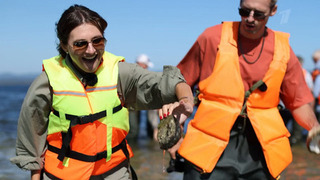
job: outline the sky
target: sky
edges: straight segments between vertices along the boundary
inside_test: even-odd
[[[238,21],[242,18],[238,15],[239,0],[77,0],[0,0],[0,15],[1,19],[0,26],[0,73],[23,74],[41,73],[42,67],[42,60],[58,55],[56,48],[58,41],[55,31],[55,24],[60,18],[62,13],[73,4],[81,4],[97,12],[109,22],[105,34],[107,41],[106,50],[116,55],[124,56],[127,62],[134,63],[137,56],[142,53],[147,54],[155,66],[149,70],[161,71],[163,65],[177,65],[185,55],[202,32],[207,28],[225,21]],[[274,30],[290,33],[290,44],[295,53],[302,56],[305,61],[303,67],[309,70],[313,70],[312,54],[316,49],[320,49],[320,0],[278,0],[278,10],[276,15],[269,18],[268,27]]]

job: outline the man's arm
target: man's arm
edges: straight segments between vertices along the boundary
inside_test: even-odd
[[[292,111],[292,114],[294,118],[300,126],[301,126],[309,131],[314,127],[319,126],[319,124],[317,120],[313,110],[310,104],[306,104],[297,108]]]
[[[309,131],[310,132],[308,132],[307,143],[310,142],[311,139],[320,134],[320,127],[319,123],[316,118],[313,110],[310,104],[306,104],[297,108],[292,111],[292,114],[297,123]]]

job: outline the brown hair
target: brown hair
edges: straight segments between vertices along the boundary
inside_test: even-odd
[[[276,5],[277,1],[278,0],[271,0],[270,5],[271,10],[275,5]],[[244,0],[240,0],[240,7],[241,5],[243,1]]]
[[[62,49],[61,44],[66,45],[67,45],[69,36],[71,31],[78,26],[85,23],[89,23],[97,27],[102,34],[104,34],[104,32],[108,24],[107,24],[106,20],[102,18],[99,14],[94,11],[91,10],[84,6],[75,4],[76,5],[71,6],[66,10],[64,11],[59,20],[56,24],[56,30],[57,36],[60,42],[57,46],[57,49],[60,55],[65,58],[66,56],[66,52]]]

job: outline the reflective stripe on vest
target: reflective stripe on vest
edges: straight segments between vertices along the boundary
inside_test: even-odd
[[[124,58],[105,52],[103,56],[103,62],[96,72],[98,80],[97,84],[93,87],[89,86],[85,89],[82,84],[67,66],[64,59],[59,56],[43,61],[44,68],[49,80],[51,86],[53,90],[52,111],[49,116],[48,134],[47,139],[49,147],[61,150],[54,152],[49,149],[45,155],[45,170],[58,178],[65,179],[88,179],[93,175],[102,174],[116,167],[122,162],[126,160],[126,154],[122,151],[118,151],[118,146],[124,142],[129,151],[129,157],[133,156],[130,148],[126,143],[125,138],[129,130],[128,112],[126,108],[118,108],[121,102],[117,94],[118,70],[118,62]],[[70,126],[71,138],[69,149],[63,162],[59,161],[57,152],[61,152],[62,144],[62,136],[68,132]],[[81,157],[89,157],[89,161],[80,158],[69,158],[68,154],[80,154]],[[91,162],[93,157],[97,156],[97,161]],[[103,153],[103,159],[100,158]]]
[[[182,156],[205,172],[211,172],[216,164],[227,145],[229,141],[230,131],[242,108],[244,100],[244,87],[240,72],[239,60],[237,46],[237,38],[239,22],[224,22],[222,28],[221,40],[219,45],[214,68],[212,74],[206,79],[199,83],[199,87],[200,93],[199,98],[201,102],[193,120],[189,122],[187,133],[179,151]],[[291,162],[292,158],[290,146],[288,139],[289,134],[277,109],[280,87],[287,67],[287,63],[289,59],[290,51],[287,34],[275,32],[275,42],[273,59],[268,70],[263,79],[268,89],[264,92],[257,89],[252,92],[247,100],[247,113],[259,141],[261,143],[269,171],[273,177],[277,177],[287,165]]]

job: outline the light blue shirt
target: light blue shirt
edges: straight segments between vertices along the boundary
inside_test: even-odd
[[[314,97],[317,98],[319,96],[320,92],[320,75],[318,75],[315,79],[314,85],[313,92]],[[317,61],[316,65],[315,63],[315,68],[320,70],[320,61]]]

